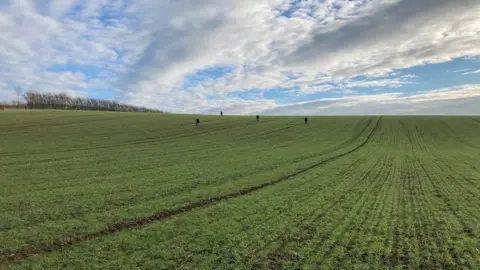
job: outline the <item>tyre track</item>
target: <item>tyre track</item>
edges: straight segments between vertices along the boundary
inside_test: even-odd
[[[478,150],[479,148],[479,146],[471,144],[464,139],[460,137],[457,135],[455,134],[458,134],[451,126],[442,119],[440,119],[440,123],[448,129],[453,135],[447,134],[445,131],[446,135],[447,136],[453,138],[455,142],[461,142],[462,144],[474,149]]]
[[[353,232],[347,239],[343,238],[342,246],[345,246],[345,255],[336,257],[334,262],[336,267],[342,267],[338,263],[348,260],[348,255],[355,251],[355,247],[365,246],[366,247],[373,245],[375,241],[373,236],[375,236],[375,229],[380,227],[384,209],[388,203],[388,198],[387,194],[391,186],[389,182],[393,170],[387,170],[382,177],[385,179],[383,183],[377,190],[372,189],[371,191],[364,193],[369,193],[369,195],[378,194],[373,198],[367,198],[366,200],[372,199],[368,206],[357,209],[357,215],[353,218],[362,221],[358,222],[351,222],[348,230]],[[363,263],[378,262],[381,254],[363,253],[360,256]],[[367,240],[363,241],[362,237],[367,235],[371,235],[371,237],[366,237]],[[325,254],[324,258],[329,258],[331,254]],[[362,210],[364,211],[363,215],[359,215]],[[384,156],[385,160],[388,160],[387,155]],[[385,163],[384,166],[389,165],[389,163]],[[337,244],[340,239],[337,239]]]
[[[46,121],[33,124],[31,124],[20,126],[12,126],[12,130],[18,129],[16,130],[34,129],[38,128],[55,127],[60,127],[68,125],[85,124],[85,123],[105,121],[116,120],[127,118],[129,117],[127,116],[104,117],[97,117],[87,116],[81,115],[83,116],[77,116],[79,119],[75,121],[67,122],[54,122],[54,121],[59,119],[60,117],[56,118],[48,119],[53,121]],[[72,118],[76,118],[71,116],[70,116]]]
[[[425,250],[433,250],[435,254],[445,252],[445,250],[441,250],[444,246],[438,247],[434,242],[445,238],[436,228],[438,218],[435,209],[431,208],[434,204],[431,197],[431,191],[427,186],[427,181],[422,181],[422,177],[420,174],[421,169],[420,168],[421,160],[418,160],[417,153],[412,151],[412,152],[408,157],[406,163],[409,172],[409,176],[413,176],[413,180],[409,177],[409,193],[413,199],[413,211],[412,209],[414,224],[415,239],[418,243],[417,251],[420,253],[415,256],[421,259],[415,267],[424,269],[433,268],[441,268],[441,264],[435,264]],[[414,149],[420,150],[419,153],[427,153],[425,140],[417,125],[415,124],[416,135],[415,138],[415,145]]]
[[[318,252],[316,256],[318,261],[328,261],[334,259],[334,253],[335,249],[341,241],[341,246],[345,245],[345,249],[348,250],[352,238],[357,240],[360,235],[359,230],[366,227],[366,223],[372,221],[367,215],[358,216],[362,210],[375,209],[373,206],[379,198],[378,196],[375,197],[371,194],[378,194],[381,189],[388,183],[388,178],[391,172],[386,166],[388,158],[388,155],[384,155],[382,161],[384,161],[383,165],[372,179],[373,184],[364,189],[363,193],[353,206],[351,210],[346,212],[344,217],[330,232],[325,234],[315,246],[317,250],[324,252]],[[349,236],[349,238],[346,238],[346,233],[352,232]],[[339,263],[338,259],[337,260],[332,263]],[[373,199],[372,202],[368,200]]]
[[[350,141],[354,141],[359,138],[368,127],[368,125],[365,125],[361,132],[362,133],[359,133],[354,137],[348,140],[350,143]],[[322,155],[328,154],[329,152],[333,152],[333,151],[338,149],[341,147],[337,146],[332,149],[332,151],[323,152],[324,153],[318,154],[318,153],[313,156],[314,157],[316,157]],[[300,162],[311,158],[313,158],[309,156],[307,159],[303,158],[300,160],[295,160],[295,162]],[[179,191],[180,190],[176,190],[172,192],[174,193],[178,193]],[[370,118],[369,124],[372,122]],[[244,175],[240,176],[243,177],[244,177]],[[344,144],[343,142],[342,145]],[[264,170],[259,170],[262,171]],[[255,172],[258,173],[260,172]],[[269,169],[271,169],[270,167]],[[236,178],[238,178],[237,176]]]
[[[407,199],[404,191],[406,188],[404,181],[401,181],[401,190],[399,198],[400,202],[399,210],[399,221],[396,225],[394,229],[394,236],[392,244],[392,253],[388,257],[388,261],[391,262],[391,266],[403,266],[407,267],[410,263],[409,249],[408,244],[408,239],[412,238],[409,234],[407,220],[408,216],[407,205]]]
[[[478,194],[472,191],[472,188],[476,188],[478,189],[476,185],[472,185],[471,187],[466,186],[456,177],[454,176],[459,175],[463,178],[467,178],[462,174],[460,174],[454,169],[449,165],[449,160],[439,156],[436,152],[430,151],[430,154],[436,157],[436,158],[442,162],[440,164],[438,160],[432,163],[442,174],[435,172],[436,178],[444,182],[443,188],[448,189],[449,195],[445,194],[447,198],[451,199],[451,194],[455,194],[456,190],[462,190],[464,191],[462,199],[468,198],[467,202],[471,200],[475,201],[479,201],[479,197]],[[468,211],[470,216],[480,219],[480,215],[476,211],[472,211],[468,206],[464,208],[458,208],[458,211],[464,212],[465,210]],[[425,169],[422,165],[424,171],[428,174]],[[466,202],[462,200],[464,203]]]
[[[361,206],[365,203],[364,197],[367,196],[368,192],[364,192],[355,202],[345,201],[347,197],[353,190],[358,189],[363,182],[371,175],[373,170],[386,156],[385,154],[382,158],[378,158],[376,161],[358,180],[351,184],[347,190],[342,191],[338,198],[324,208],[310,221],[306,222],[302,220],[299,225],[300,228],[298,232],[294,234],[287,234],[279,241],[281,243],[278,248],[271,251],[266,257],[268,264],[268,268],[273,269],[280,269],[283,265],[283,259],[289,259],[285,256],[285,252],[288,243],[296,242],[296,244],[308,242],[315,237],[315,233],[318,228],[318,222],[325,217],[339,205],[344,204],[348,205],[353,204],[357,205],[362,200]],[[334,225],[329,232],[325,234],[320,242],[326,241],[331,232],[338,228]],[[378,179],[383,170],[381,168],[374,177],[374,179]],[[339,224],[348,218],[346,214],[342,219],[338,221],[335,225]],[[373,189],[377,182],[373,182],[367,189],[369,190]]]
[[[304,156],[299,157],[291,160],[286,161],[276,162],[267,166],[260,167],[256,168],[252,171],[243,173],[239,173],[231,175],[228,178],[229,181],[233,181],[250,176],[259,174],[264,172],[268,172],[274,170],[280,166],[287,162],[291,164],[301,163],[306,161],[329,154],[346,146],[356,141],[368,128],[371,125],[372,119],[369,119],[366,124],[362,127],[361,131],[351,138],[337,145],[323,151]],[[191,190],[205,184],[207,181],[197,182],[191,183],[185,186],[176,189],[161,195],[164,196],[171,196],[183,192]],[[30,222],[22,225],[26,225],[30,226],[38,222],[49,220],[51,220],[47,218],[39,220],[35,222]],[[19,206],[12,206],[11,208],[7,208],[1,211],[0,212],[13,211]],[[208,181],[208,183],[212,183],[217,184],[224,180],[224,178],[220,178],[213,181],[214,182]],[[58,199],[58,202],[64,201],[64,197]],[[98,212],[104,208],[99,208],[94,210]],[[147,170],[154,169],[157,167],[145,169]],[[109,211],[115,208],[108,208]],[[156,196],[152,196],[152,199],[156,198]],[[98,181],[96,177],[94,181]],[[213,156],[217,155],[215,152]],[[128,193],[128,190],[124,191]],[[59,188],[64,188],[62,187],[56,187]],[[50,188],[44,188],[47,189],[52,189]],[[1,227],[0,231],[2,231]]]
[[[437,204],[432,196],[432,189],[434,184],[425,175],[426,181],[422,181],[419,172],[424,170],[421,167],[421,162],[415,158],[415,171],[417,171],[417,176],[419,180],[420,199],[423,203],[423,208],[421,211],[421,216],[423,221],[419,229],[429,238],[425,239],[425,243],[430,243],[430,247],[426,247],[431,250],[436,254],[447,254],[444,242],[445,236],[442,231],[444,229],[441,225],[443,220],[439,216],[435,207]],[[439,269],[443,267],[444,262],[437,261],[433,258],[427,258],[423,257],[421,265],[425,268],[434,268]]]
[[[471,199],[478,201],[478,196],[467,187],[463,186],[462,182],[452,175],[452,172],[456,172],[449,164],[449,160],[439,156],[438,149],[434,148],[427,151],[432,155],[438,159],[431,164],[433,165],[432,171],[428,170],[422,163],[420,166],[426,175],[433,188],[436,204],[444,206],[445,211],[450,214],[450,219],[444,218],[438,220],[441,224],[446,225],[448,220],[451,226],[452,224],[451,219],[456,220],[461,229],[464,236],[473,239],[477,239],[478,235],[473,228],[478,221],[472,221],[479,219],[478,213],[469,206]],[[441,239],[437,239],[437,246],[441,247],[444,254],[448,254],[454,261],[456,265],[453,265],[449,262],[442,260],[440,262],[442,266],[462,266],[463,254],[459,253],[451,246],[445,245],[453,239],[447,234]],[[479,244],[476,249],[470,246],[465,252],[472,257],[475,257],[480,246]],[[461,197],[455,196],[462,188],[465,192]]]
[[[259,135],[259,137],[262,136],[270,135],[276,133],[290,129],[294,127],[299,126],[298,124],[290,126],[289,126],[282,128],[270,131]],[[271,138],[267,136],[267,137],[263,139],[266,139]],[[287,123],[290,124],[292,123]]]
[[[121,146],[140,145],[148,143],[154,143],[159,141],[166,142],[175,141],[181,139],[198,136],[215,132],[220,132],[230,130],[252,126],[257,124],[257,122],[249,121],[242,122],[242,125],[232,125],[220,126],[217,128],[212,128],[208,130],[201,132],[197,132],[184,134],[185,130],[181,130],[183,135],[175,134],[170,134],[164,137],[160,137],[156,136],[151,137],[140,140],[133,140],[119,145],[115,145],[114,147]],[[279,121],[278,119],[270,119],[263,122],[272,122]]]
[[[397,264],[398,259],[397,259],[400,255],[398,249],[400,241],[400,235],[398,229],[402,220],[401,209],[402,193],[401,195],[402,182],[400,177],[395,177],[393,185],[394,189],[394,193],[392,195],[392,205],[390,209],[389,215],[390,219],[388,219],[387,224],[387,235],[389,236],[384,239],[384,246],[387,247],[388,252],[382,259],[383,264],[392,267]],[[395,161],[393,171],[400,172],[399,163]]]
[[[326,201],[331,202],[330,197],[334,200],[342,200],[338,198],[345,193],[345,188],[347,187],[352,188],[346,182],[338,183],[336,178],[329,178],[329,180],[325,182],[316,182],[318,175],[314,175],[305,179],[304,182],[298,185],[296,184],[293,188],[292,193],[297,193],[298,190],[305,186],[309,186],[309,193],[303,193],[301,197],[296,198],[294,202],[288,201],[287,205],[292,206],[293,204],[298,205],[302,205],[316,199],[318,192],[322,192],[328,190],[332,185],[335,186],[335,195],[330,196]],[[264,257],[258,254],[270,245],[282,239],[282,237],[277,237],[265,242],[264,244],[256,246],[256,247],[252,252],[255,256],[254,261],[243,261],[247,264],[250,264],[255,269],[261,268],[260,260]],[[303,214],[301,220],[285,227],[278,232],[278,235],[284,235],[289,231],[288,228],[295,228],[306,222],[307,219],[312,216],[312,212],[314,213],[317,211],[309,211],[309,214]],[[358,169],[359,163],[361,164],[367,160],[365,159],[357,159],[354,163],[350,164],[345,168],[341,170],[342,172],[353,175],[355,170]],[[191,255],[190,254],[186,256],[183,256],[176,260],[176,264],[179,265],[186,262]],[[210,250],[202,249],[203,253],[208,255],[212,254]],[[269,215],[278,215],[283,212],[269,212]],[[222,218],[220,220],[228,219],[229,217]],[[176,237],[172,235],[170,239]],[[174,268],[179,269],[179,266]],[[219,218],[215,221],[218,222]]]
[[[423,251],[428,249],[428,243],[430,242],[426,235],[426,229],[428,225],[424,222],[425,218],[424,214],[429,211],[426,208],[428,207],[427,194],[424,189],[419,172],[415,166],[414,166],[418,161],[416,157],[418,149],[421,153],[423,143],[426,143],[421,138],[421,133],[418,132],[418,128],[415,124],[415,131],[411,131],[411,127],[407,128],[406,132],[409,139],[412,143],[411,153],[407,152],[404,163],[407,173],[405,179],[407,188],[405,192],[408,198],[410,215],[412,219],[409,224],[410,234],[413,238],[409,239],[409,242],[414,244],[410,248],[410,252],[413,256],[413,267],[423,269],[429,265],[429,258]]]
[[[163,211],[140,219],[120,222],[111,225],[106,229],[93,233],[71,238],[65,241],[57,241],[52,244],[46,244],[35,247],[34,246],[26,247],[23,249],[10,252],[6,255],[0,256],[0,264],[10,263],[24,260],[32,256],[49,253],[62,249],[90,240],[110,235],[125,230],[144,227],[154,222],[168,219],[171,217],[213,205],[226,200],[237,198],[248,195],[257,191],[283,182],[291,179],[298,175],[302,174],[322,165],[326,164],[355,152],[359,150],[369,142],[376,132],[383,117],[379,117],[374,127],[365,140],[359,145],[341,154],[331,157],[288,175],[279,178],[275,180],[227,194],[196,202],[180,207]]]
[[[480,120],[476,119],[472,117],[468,117],[469,119],[476,122],[476,123],[480,124]]]
[[[376,167],[380,160],[379,158],[367,171],[346,189],[342,189],[343,185],[339,186],[339,188],[335,189],[333,193],[337,198],[333,200],[320,211],[316,213],[314,219],[308,220],[308,216],[304,218],[293,227],[301,227],[295,234],[289,234],[287,229],[283,234],[282,237],[271,240],[270,244],[277,242],[280,242],[277,248],[269,252],[265,259],[267,259],[270,268],[277,268],[281,266],[283,255],[288,243],[294,242],[297,243],[302,243],[307,241],[314,237],[314,233],[317,228],[317,222],[319,221],[333,211],[339,204],[344,203],[347,196],[351,191],[359,188],[358,186],[371,174],[371,170]]]
[[[47,154],[66,153],[78,151],[86,151],[119,147],[124,146],[134,146],[146,143],[153,143],[161,141],[164,139],[167,140],[162,142],[170,142],[166,139],[171,139],[175,140],[183,138],[181,135],[185,135],[184,130],[180,130],[183,132],[167,134],[163,137],[153,136],[155,137],[145,137],[145,138],[133,141],[125,141],[119,144],[94,147],[86,147],[73,149],[69,149],[61,151],[48,151],[38,152],[26,155],[26,156],[30,156],[38,154]],[[17,160],[10,162],[0,163],[3,166],[13,166],[38,164],[60,162],[77,158],[83,160],[87,159],[89,156],[84,153],[73,157],[71,156],[59,158],[48,157],[43,159],[38,159],[25,162],[21,162]],[[175,155],[199,152],[204,150],[198,149],[189,149],[186,150],[171,152],[161,155],[164,157],[167,155]],[[278,132],[299,126],[298,124],[290,126],[260,134],[253,134],[254,137],[262,136]],[[346,142],[354,141],[361,135],[368,126],[367,123],[362,131],[362,132],[347,140]],[[213,148],[209,143],[208,147],[212,150],[220,150],[221,152],[230,151],[223,148]],[[231,129],[232,127],[214,129],[207,130],[213,132]],[[194,135],[187,133],[187,137],[206,134],[206,132],[199,132]],[[12,153],[10,157],[20,157],[25,154],[19,153],[16,156]],[[104,159],[103,157],[102,162],[116,160],[117,158]],[[103,155],[108,158],[111,156],[108,152]],[[345,145],[345,141],[338,145],[339,147]],[[246,139],[253,136],[245,136],[241,139]],[[197,144],[196,147],[205,146],[202,144]],[[129,148],[129,153],[136,152]],[[142,147],[139,151],[145,151]],[[290,122],[286,124],[291,124],[294,122]],[[270,138],[262,138],[266,140]]]
[[[407,156],[405,161],[404,161],[407,172],[407,176],[405,178],[405,188],[404,192],[407,199],[407,203],[409,215],[411,218],[408,223],[409,237],[408,242],[410,242],[408,255],[412,257],[410,266],[413,268],[419,268],[421,263],[425,263],[428,259],[426,258],[422,258],[422,252],[425,248],[424,224],[420,214],[424,213],[423,200],[421,194],[422,190],[418,181],[418,173],[412,167]]]
[[[100,145],[92,147],[82,147],[70,149],[59,151],[40,151],[24,153],[16,153],[12,154],[4,153],[0,153],[0,156],[11,157],[17,157],[30,156],[38,154],[52,154],[65,153],[103,149],[107,149],[126,146],[134,146],[141,145],[149,143],[154,143],[159,141],[166,142],[171,142],[180,139],[191,137],[199,136],[215,132],[220,132],[237,128],[250,126],[255,124],[256,122],[253,123],[249,122],[242,122],[242,125],[234,126],[221,126],[204,131],[185,134],[185,130],[180,130],[180,133],[169,133],[162,137],[161,135],[157,136],[146,137],[141,139],[126,141],[118,144],[112,145]],[[279,121],[275,119],[268,120],[263,122],[270,122]]]
[[[371,124],[373,120],[371,117],[367,122],[362,125],[361,131],[351,138],[339,144],[321,152],[319,152],[299,157],[287,162],[294,164],[295,163],[301,163],[311,159],[326,155],[335,151],[341,149],[351,143],[356,141],[368,128]],[[282,161],[283,162],[277,162],[266,167],[256,168],[252,171],[248,173],[251,175],[254,175],[273,170],[280,166],[281,166],[286,162]],[[166,193],[161,196],[171,196],[182,192],[187,191],[202,185],[205,184],[203,180],[202,182],[188,185],[179,189],[174,190]],[[249,175],[241,173],[243,174],[235,174],[230,176],[228,180],[235,180],[243,178]],[[44,219],[37,220],[34,222],[30,222],[24,225],[32,226],[34,224],[38,222],[42,222],[51,219],[46,218]],[[12,211],[18,207],[14,206],[9,209],[4,210],[0,212],[4,212],[9,210]],[[218,183],[222,181],[222,179],[217,179],[214,183]],[[70,215],[73,217],[77,217],[78,213]],[[104,208],[99,208],[94,211],[99,211]],[[0,228],[0,231],[5,231],[5,228]],[[59,199],[60,202],[64,199]],[[115,208],[108,208],[111,210]],[[157,197],[153,196],[152,199]],[[129,204],[127,201],[125,204]]]
[[[447,211],[451,213],[454,218],[463,228],[467,228],[468,225],[463,221],[461,216],[458,211],[455,207],[451,202],[446,193],[438,186],[440,183],[436,181],[437,179],[433,176],[428,171],[421,163],[420,166],[433,186],[435,194],[438,198],[437,201],[437,205],[444,205]],[[450,263],[444,261],[440,262],[443,267],[447,266],[448,267],[456,267],[461,265],[461,261],[458,254],[453,250],[445,244],[448,243],[450,237],[447,235],[443,235],[443,239],[437,239],[437,247],[442,250],[444,254],[448,254],[449,256],[455,260],[455,265],[451,265]],[[452,194],[451,190],[446,191]]]
[[[397,158],[392,164],[392,168],[390,170],[395,173],[390,180],[390,190],[386,192],[388,192],[387,198],[385,202],[386,205],[387,206],[381,209],[387,209],[384,218],[379,219],[378,223],[374,225],[371,229],[370,236],[371,234],[373,238],[375,228],[381,228],[383,232],[384,239],[379,241],[379,245],[383,246],[384,251],[377,255],[377,265],[374,267],[380,267],[380,265],[388,265],[389,261],[388,259],[390,254],[389,250],[394,245],[393,241],[394,237],[394,229],[395,225],[398,220],[396,220],[397,214],[397,209],[400,195],[399,192],[401,184],[398,176],[400,173],[400,165]],[[385,221],[383,224],[380,220]]]

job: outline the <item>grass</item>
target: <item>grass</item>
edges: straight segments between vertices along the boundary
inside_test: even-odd
[[[386,269],[422,268],[427,269],[477,269],[480,265],[480,132],[480,117],[386,117],[315,117],[305,126],[301,117],[262,117],[258,123],[253,117],[201,116],[201,126],[196,130],[193,116],[149,114],[45,111],[41,112],[5,112],[0,115],[0,266],[16,269],[64,268],[245,269],[259,268]]]

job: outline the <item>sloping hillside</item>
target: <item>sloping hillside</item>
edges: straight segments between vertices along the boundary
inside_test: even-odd
[[[195,127],[195,116],[150,114],[46,111],[42,112],[4,112],[0,117],[0,265],[21,268],[164,268],[293,268],[301,266],[340,269],[359,267],[384,268],[400,266],[429,269],[471,267],[478,263],[480,235],[480,135],[480,118],[458,117],[311,117],[306,126],[300,117],[261,117],[201,116],[199,128]]]

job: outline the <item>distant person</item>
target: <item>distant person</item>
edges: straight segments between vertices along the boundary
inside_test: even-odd
[[[223,116],[223,111],[220,112],[221,116]]]
[[[197,117],[196,122],[196,127],[199,127],[200,121]]]
[[[306,116],[304,119],[305,125],[306,123],[307,125],[308,119]]]
[[[259,118],[259,115],[256,115],[256,119],[258,122]]]

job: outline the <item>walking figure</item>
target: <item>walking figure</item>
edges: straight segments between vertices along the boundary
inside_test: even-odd
[[[221,116],[223,116],[223,111],[220,112]]]
[[[197,117],[196,122],[196,126],[198,129],[200,121]]]
[[[307,125],[308,119],[306,116],[304,119],[305,125],[306,123]]]
[[[258,122],[259,118],[259,115],[256,115],[256,119]]]

